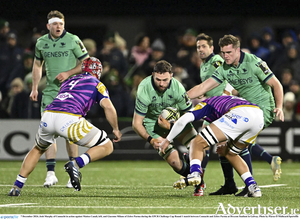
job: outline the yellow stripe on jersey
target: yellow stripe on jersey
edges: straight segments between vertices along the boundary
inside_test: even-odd
[[[104,94],[106,90],[106,89],[105,85],[101,82],[97,85],[98,92],[99,91],[103,96]]]
[[[203,108],[203,107],[207,105],[207,103],[203,102],[198,103],[195,107],[194,110],[199,110]]]

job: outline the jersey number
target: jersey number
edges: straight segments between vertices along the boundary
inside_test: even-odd
[[[71,90],[72,90],[75,85],[80,81],[78,80],[76,81],[72,81],[67,85],[72,86],[68,89]]]

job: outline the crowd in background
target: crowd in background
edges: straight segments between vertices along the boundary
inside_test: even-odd
[[[96,40],[89,38],[81,39],[89,54],[100,59],[103,66],[101,80],[107,87],[112,101],[117,111],[119,117],[132,117],[133,113],[136,93],[139,83],[146,77],[150,75],[156,62],[163,59],[172,62],[174,77],[180,81],[187,90],[200,83],[200,70],[201,60],[197,54],[196,43],[197,29],[187,28],[174,39],[176,47],[168,48],[162,38],[151,39],[147,33],[139,33],[135,39],[135,44],[131,49],[127,47],[126,40],[116,31],[108,31],[103,38],[102,45],[97,45]],[[5,19],[0,19],[0,118],[40,118],[40,101],[32,102],[29,97],[32,81],[32,67],[36,40],[47,32],[43,30],[33,29],[31,43],[25,48],[18,43],[18,35]],[[284,91],[284,103],[283,110],[285,117],[285,121],[300,121],[300,67],[300,25],[290,29],[286,29],[278,41],[271,26],[250,34],[246,39],[242,39],[238,31],[229,31],[223,34],[232,34],[240,38],[243,52],[252,53],[264,60],[283,85]],[[104,112],[99,105],[94,105],[86,118],[105,118]],[[40,96],[45,84],[45,72],[39,86]],[[214,39],[215,43],[220,39]]]

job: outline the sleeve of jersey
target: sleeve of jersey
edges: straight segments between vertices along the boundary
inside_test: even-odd
[[[100,105],[101,100],[103,100],[105,98],[109,98],[109,94],[107,89],[105,85],[101,82],[97,85],[97,87],[98,93],[96,103],[97,101]]]
[[[174,125],[166,138],[170,143],[185,127],[188,123],[195,121],[195,118],[193,113],[188,112],[179,118],[174,124]]]
[[[138,88],[137,94],[135,102],[135,112],[140,115],[143,116],[145,116],[147,114],[148,108],[148,101],[143,97],[147,97],[149,95],[144,91],[143,87],[139,87],[141,88]]]
[[[39,48],[39,44],[40,44],[38,40],[35,47],[35,58],[40,61],[43,59],[41,53],[40,49]]]
[[[194,121],[199,120],[205,117],[210,115],[214,110],[214,108],[210,105],[204,102],[199,102],[201,103],[198,103],[195,107],[193,111],[190,112],[194,115],[195,119],[196,120]]]
[[[220,84],[225,80],[220,70],[220,68],[218,68],[212,75],[211,77],[217,82]]]
[[[192,103],[186,92],[185,88],[180,84],[182,86],[179,86],[179,90],[178,94],[179,100],[178,104],[177,104],[180,110],[180,111],[185,112],[189,111],[192,107]]]
[[[74,37],[73,42],[74,40],[74,47],[73,51],[75,55],[76,58],[80,60],[83,60],[88,57],[88,54],[86,49],[84,45],[80,39],[75,35],[72,37]]]
[[[262,59],[257,59],[260,61],[253,67],[257,69],[256,73],[258,78],[265,83],[271,78],[274,76],[273,72],[271,70],[268,66],[266,62],[261,60]]]

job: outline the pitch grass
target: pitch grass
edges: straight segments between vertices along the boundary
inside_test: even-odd
[[[81,170],[83,176],[82,185],[82,190],[78,192],[65,187],[68,180],[68,175],[63,168],[65,162],[56,162],[56,174],[59,180],[58,184],[50,188],[43,188],[46,170],[44,161],[40,161],[35,169],[29,177],[23,189],[20,197],[11,197],[7,195],[13,184],[19,171],[22,161],[11,162],[7,161],[0,161],[0,214],[215,214],[221,202],[227,210],[229,204],[236,207],[257,207],[258,205],[266,207],[281,207],[285,206],[289,209],[300,209],[300,188],[299,184],[300,178],[299,163],[282,163],[282,169],[283,173],[281,178],[277,183],[273,182],[272,173],[269,165],[265,162],[253,162],[254,178],[260,186],[263,194],[262,198],[252,198],[236,197],[232,195],[222,196],[209,196],[208,194],[220,188],[224,181],[219,161],[210,161],[204,178],[207,188],[203,197],[193,197],[193,187],[188,187],[182,190],[176,190],[172,188],[172,183],[180,178],[164,161],[98,161],[90,164]],[[237,187],[243,187],[243,182],[235,172]]]

